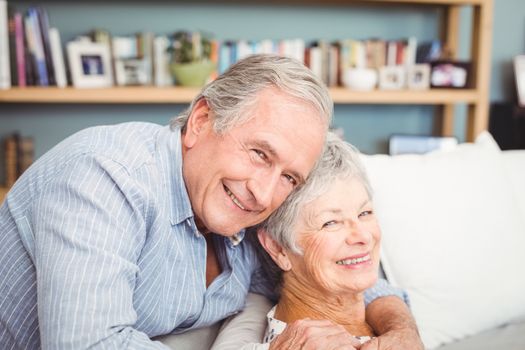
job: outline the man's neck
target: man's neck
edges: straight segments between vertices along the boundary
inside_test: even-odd
[[[287,323],[306,318],[322,320],[329,320],[337,324],[344,326],[349,333],[356,336],[373,336],[374,334],[370,326],[365,322],[365,306],[362,293],[349,293],[342,295],[337,295],[331,296],[325,291],[320,291],[310,285],[302,283],[293,277],[292,273],[288,272],[284,275],[283,288],[280,300],[277,306],[275,314],[275,318]]]
[[[208,288],[216,277],[219,276],[222,271],[216,252],[215,246],[212,233],[205,233],[204,236],[206,240],[207,245],[206,260],[206,287]]]

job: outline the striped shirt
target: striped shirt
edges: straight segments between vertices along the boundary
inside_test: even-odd
[[[154,336],[181,332],[210,325],[242,309],[248,290],[267,294],[267,283],[259,277],[257,257],[251,245],[243,241],[239,244],[219,235],[213,237],[222,272],[206,289],[206,240],[197,230],[183,179],[180,131],[148,123],[127,123],[114,126],[101,126],[84,130],[66,139],[43,156],[19,179],[0,208],[0,349],[79,349],[91,347],[95,349],[166,349],[161,343],[150,340]],[[372,292],[373,296],[393,294],[393,289],[388,286]]]

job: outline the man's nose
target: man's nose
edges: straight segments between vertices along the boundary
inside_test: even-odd
[[[270,206],[277,190],[280,179],[280,172],[275,169],[271,171],[257,171],[253,173],[248,183],[248,189],[252,194],[256,202],[256,204],[259,210],[267,208]]]

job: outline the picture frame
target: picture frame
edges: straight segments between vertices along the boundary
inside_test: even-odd
[[[126,58],[124,59],[119,59],[115,60],[115,72],[116,82],[118,86],[134,86],[147,85],[151,83],[147,72],[147,68],[144,60],[135,58]]]
[[[72,83],[75,88],[96,88],[109,87],[113,86],[113,75],[112,71],[110,50],[108,45],[103,43],[97,43],[82,39],[73,41],[68,43],[67,48],[68,61],[71,74]]]
[[[416,64],[408,67],[407,74],[407,88],[414,90],[426,90],[430,88],[430,76],[431,68],[430,64]]]
[[[464,61],[458,61],[444,60],[442,61],[435,61],[431,63],[430,84],[431,88],[455,88],[460,89],[470,87],[471,63]]]
[[[406,76],[406,67],[398,65],[396,66],[384,66],[379,69],[379,88],[383,90],[399,90],[405,88]]]
[[[519,55],[514,57],[514,66],[516,86],[517,91],[518,103],[521,107],[525,107],[525,55]]]

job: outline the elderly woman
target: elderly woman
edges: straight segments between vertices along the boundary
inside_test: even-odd
[[[271,342],[277,337],[270,347],[277,349],[291,346],[279,343],[278,335],[284,331],[288,324],[305,319],[330,321],[340,326],[362,343],[374,336],[372,329],[365,321],[364,291],[377,281],[378,275],[381,232],[373,209],[370,186],[356,148],[330,135],[326,150],[316,169],[302,188],[288,198],[282,206],[259,227],[258,232],[259,241],[275,263],[282,271],[281,297],[278,303],[268,314],[268,326],[264,342]]]

